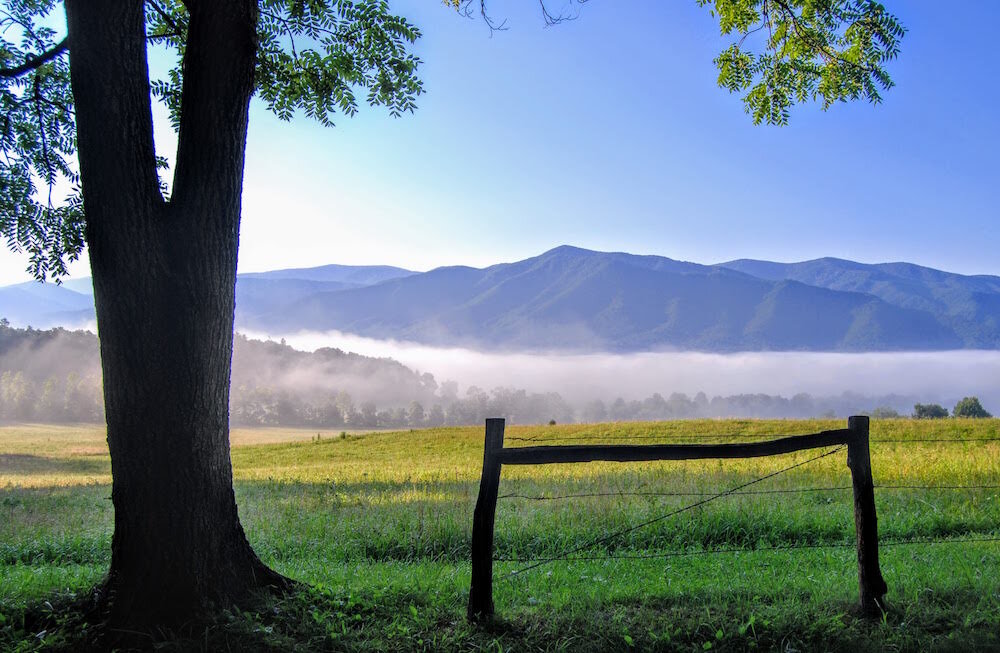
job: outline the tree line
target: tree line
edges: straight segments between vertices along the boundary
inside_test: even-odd
[[[982,405],[977,396],[965,397],[957,402],[951,413],[952,417],[963,418],[988,418],[993,417]],[[949,410],[939,404],[924,404],[916,403],[912,415],[913,419],[939,419],[949,417]]]
[[[854,393],[820,398],[802,392],[791,397],[754,393],[719,396],[654,393],[643,399],[594,399],[584,402],[572,401],[555,392],[535,392],[503,386],[487,390],[473,385],[462,394],[456,381],[437,382],[432,374],[418,372],[390,359],[368,357],[329,347],[312,352],[297,351],[283,342],[253,340],[237,334],[234,345],[233,382],[230,397],[230,423],[240,426],[275,426],[358,429],[430,427],[481,424],[487,417],[503,417],[516,424],[636,421],[726,417],[771,418],[841,417],[852,414],[868,414],[877,418],[901,417],[900,408],[914,404],[913,398],[895,395],[869,397]],[[96,335],[85,331],[17,329],[0,319],[0,419],[9,421],[100,422],[105,418]],[[958,403],[952,412],[957,417],[989,417],[977,398],[969,396]],[[950,411],[937,404],[915,404],[914,418],[947,417]]]

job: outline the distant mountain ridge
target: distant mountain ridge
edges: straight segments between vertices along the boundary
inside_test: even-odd
[[[891,305],[931,313],[956,333],[968,346],[995,349],[1000,345],[1000,277],[985,275],[961,275],[907,263],[862,264],[835,258],[822,258],[816,260],[785,264],[743,259],[719,265],[770,280],[793,280],[810,285],[835,290],[865,293],[879,298]]]
[[[408,276],[418,273],[398,267],[384,265],[366,266],[355,266],[330,264],[322,266],[309,268],[292,268],[260,272],[242,273],[238,275],[238,279],[293,279],[323,282],[335,282],[355,287],[372,285],[386,280]]]
[[[391,338],[433,345],[502,350],[642,351],[672,349],[711,351],[878,351],[972,349],[1000,349],[1000,277],[960,275],[906,263],[866,264],[831,258],[795,263],[777,263],[744,259],[707,266],[663,257],[599,252],[563,245],[533,258],[481,268],[454,266],[418,273],[388,266],[327,266],[240,275],[237,288],[237,326],[283,334],[305,330],[336,330],[374,338]],[[9,288],[0,288],[0,315],[4,315],[4,299]]]
[[[242,324],[260,313],[274,312],[289,303],[312,294],[359,287],[416,273],[394,266],[365,266],[326,265],[318,267],[286,269],[262,272],[242,273],[237,276],[237,323]],[[41,328],[60,326],[80,327],[95,322],[91,278],[68,279],[62,284],[28,282],[0,287],[0,316],[9,319],[13,324]]]

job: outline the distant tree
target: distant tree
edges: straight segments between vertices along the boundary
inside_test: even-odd
[[[445,414],[441,404],[434,404],[429,412],[427,419],[427,425],[433,427],[442,426],[445,422]]]
[[[878,407],[871,411],[871,417],[877,419],[884,419],[899,418],[900,414],[894,408],[882,406]]]
[[[948,410],[938,404],[918,404],[920,403],[914,405],[914,409],[912,417],[916,419],[938,419],[948,417]]]
[[[407,412],[407,423],[412,426],[422,426],[426,420],[425,411],[423,407],[418,401],[415,400],[410,402]]]
[[[274,395],[274,424],[294,426],[301,426],[307,421],[304,419],[306,411],[305,403],[297,396],[285,390],[279,390]]]
[[[667,415],[671,418],[688,418],[694,416],[696,412],[695,404],[692,401],[686,394],[674,392],[670,396],[666,403]]]
[[[630,416],[628,406],[622,397],[617,397],[611,405],[608,412],[609,417],[611,420],[616,422],[628,420]]]
[[[439,393],[442,399],[449,402],[458,399],[458,383],[452,380],[446,380],[440,384],[440,389]]]
[[[11,420],[22,421],[30,420],[34,415],[34,409],[38,399],[36,388],[32,382],[20,371],[15,372],[7,371],[0,375],[0,416]]]
[[[391,426],[401,428],[408,425],[408,413],[407,409],[401,406],[398,406],[389,410]]]
[[[63,400],[63,390],[60,386],[58,381],[54,376],[50,376],[43,384],[36,410],[36,414],[38,418],[45,421],[58,422],[64,421],[65,417],[65,408]]]
[[[360,424],[365,427],[370,428],[378,427],[377,408],[374,402],[368,401],[361,404],[360,417]]]
[[[953,417],[976,418],[989,418],[993,416],[986,411],[979,401],[978,397],[973,396],[964,398],[957,403],[952,412]]]
[[[816,409],[813,397],[807,393],[796,393],[789,401],[789,407],[793,416],[800,417],[808,417],[816,414]]]
[[[328,397],[324,403],[317,409],[317,420],[319,425],[331,427],[340,427],[344,425],[344,419],[342,411],[338,406],[334,397]]]
[[[358,425],[354,403],[351,395],[344,391],[341,391],[336,395],[335,402],[342,416],[342,420],[345,425],[356,426]]]
[[[438,389],[438,385],[432,373],[423,373],[420,377],[421,384],[429,394],[434,394]]]
[[[586,423],[598,423],[607,421],[608,415],[604,401],[597,399],[587,402],[584,406],[581,413],[582,421]]]

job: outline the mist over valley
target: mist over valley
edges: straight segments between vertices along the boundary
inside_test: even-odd
[[[978,395],[988,407],[1000,404],[1000,351],[967,351],[850,354],[798,352],[755,352],[735,354],[684,352],[650,352],[631,354],[497,353],[369,339],[335,332],[300,332],[274,340],[260,334],[235,335],[230,413],[233,425],[314,426],[318,428],[392,428],[481,423],[486,417],[502,416],[515,423],[626,421],[714,417],[809,417],[872,413],[909,415],[916,403],[937,403],[951,407],[963,396]],[[17,421],[96,422],[104,418],[97,337],[89,331],[39,330],[1,326],[0,331],[0,419]]]

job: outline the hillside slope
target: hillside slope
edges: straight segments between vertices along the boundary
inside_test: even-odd
[[[396,338],[437,345],[456,345],[494,349],[568,349],[630,351],[669,348],[720,351],[753,350],[816,350],[847,351],[957,348],[965,344],[956,332],[927,311],[893,305],[870,294],[821,288],[793,281],[765,279],[722,267],[698,265],[659,257],[597,252],[564,246],[527,260],[480,269],[461,267],[442,268],[364,288],[320,293],[292,303],[282,311],[261,316],[258,325],[274,330],[334,329],[376,338]]]
[[[721,264],[717,267],[739,271],[768,280],[792,280],[818,287],[841,291],[859,292],[875,296],[893,306],[921,311],[934,315],[939,322],[954,331],[965,347],[995,349],[1000,347],[1000,277],[984,275],[962,275],[906,263],[865,264],[834,258],[824,258],[798,263],[780,263],[743,259]]]

